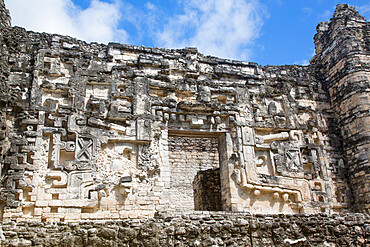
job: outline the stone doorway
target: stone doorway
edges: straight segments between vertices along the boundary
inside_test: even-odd
[[[171,177],[170,190],[172,200],[170,204],[171,210],[185,210],[218,211],[222,210],[221,182],[220,175],[219,141],[220,133],[184,133],[173,132],[169,134],[169,161],[171,169]]]
[[[216,169],[211,169],[203,171],[199,171],[195,177],[193,182],[194,198],[194,204],[195,210],[200,211],[222,211],[221,196],[220,168],[214,168]]]

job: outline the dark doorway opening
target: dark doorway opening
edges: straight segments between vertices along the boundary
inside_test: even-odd
[[[194,196],[194,206],[195,210],[204,211],[222,211],[221,194],[220,170],[221,168],[212,169],[203,171],[199,171],[195,177],[193,182]]]

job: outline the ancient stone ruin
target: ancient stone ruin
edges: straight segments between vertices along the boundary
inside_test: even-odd
[[[1,207],[3,220],[70,221],[82,219],[116,219],[132,217],[152,217],[158,211],[230,211],[260,213],[319,213],[370,212],[369,131],[370,25],[352,6],[338,5],[331,22],[319,23],[315,37],[316,53],[309,66],[259,66],[254,63],[221,59],[202,55],[194,48],[175,50],[138,47],[113,43],[106,45],[94,43],[90,44],[65,36],[28,32],[22,28],[10,26],[10,19],[2,2],[1,33],[1,165]]]
[[[254,218],[248,214],[339,214],[370,211],[370,93],[370,23],[352,7],[344,4],[338,5],[330,22],[319,23],[315,37],[316,53],[309,66],[260,66],[254,63],[223,59],[202,55],[194,47],[176,50],[139,47],[114,43],[104,44],[88,43],[61,35],[31,32],[19,27],[11,27],[9,13],[0,0],[0,89],[1,127],[0,140],[1,186],[0,197],[1,220],[9,222],[13,232],[18,228],[12,223],[21,221],[44,222],[74,222],[84,220],[110,220],[159,217],[164,214],[178,214],[197,215],[196,220],[224,215],[234,215],[240,226],[253,227],[245,222],[268,222],[271,218]],[[365,236],[370,224],[369,216],[357,214],[358,223],[356,236]],[[294,239],[293,244],[307,241],[306,237]],[[266,246],[264,241],[256,242],[254,246]],[[248,241],[257,236],[247,233]],[[273,221],[280,222],[279,216],[274,216]],[[281,239],[282,244],[292,243]]]

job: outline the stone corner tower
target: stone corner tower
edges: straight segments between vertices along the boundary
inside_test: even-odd
[[[0,29],[4,28],[2,27],[7,27],[11,26],[11,19],[10,14],[8,9],[6,9],[5,5],[4,0],[0,0]]]
[[[317,27],[317,33],[314,38],[316,53],[310,64],[315,67],[316,74],[322,82],[330,98],[332,109],[334,113],[337,126],[340,131],[343,138],[343,149],[346,159],[350,184],[352,187],[354,199],[353,206],[355,211],[370,213],[370,207],[370,93],[370,23],[357,12],[355,8],[346,4],[338,4],[334,14],[330,22],[319,23]]]

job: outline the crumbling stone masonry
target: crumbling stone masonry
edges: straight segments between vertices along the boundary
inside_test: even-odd
[[[343,139],[343,147],[345,162],[347,167],[354,198],[354,210],[364,212],[370,213],[370,113],[370,23],[356,12],[355,8],[345,5],[338,5],[331,22],[320,23],[317,27],[318,32],[315,36],[315,40],[316,54],[312,60],[311,65],[315,70],[316,77],[323,82],[323,86],[329,96],[336,125]]]
[[[319,214],[295,215],[251,215],[247,213],[229,212],[205,212],[197,211],[190,214],[158,214],[155,218],[147,219],[131,219],[116,221],[82,221],[78,223],[69,223],[63,222],[53,223],[47,222],[43,223],[37,222],[6,222],[1,224],[3,240],[1,246],[59,246],[63,247],[100,246],[149,246],[153,247],[174,246],[209,246],[256,247],[277,246],[281,247],[292,246],[319,247],[350,246],[357,247],[362,246],[367,247],[369,243],[370,219],[368,214],[334,215]]]
[[[0,118],[1,186],[0,197],[1,219],[5,221],[67,222],[104,219],[150,218],[161,212],[225,211],[267,214],[333,213],[370,212],[370,174],[369,170],[370,112],[369,86],[370,76],[370,25],[354,8],[347,5],[338,5],[331,22],[319,23],[315,37],[316,53],[309,66],[260,66],[254,63],[229,60],[202,55],[194,48],[175,50],[139,47],[113,43],[107,44],[88,43],[61,35],[31,32],[19,27],[11,27],[9,14],[0,0],[0,84]]]

